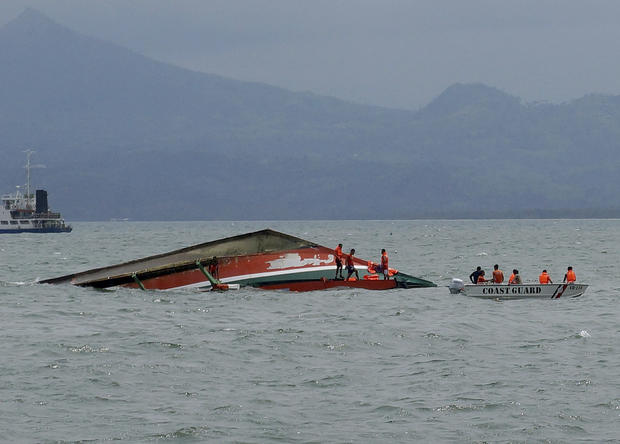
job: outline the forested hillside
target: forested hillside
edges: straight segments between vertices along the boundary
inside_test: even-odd
[[[0,191],[8,192],[24,181],[24,149],[35,149],[34,160],[47,166],[33,171],[33,184],[49,189],[51,205],[71,220],[103,220],[116,217],[146,220],[192,219],[377,218],[508,216],[614,215],[620,207],[617,152],[620,142],[620,96],[591,95],[565,104],[529,104],[496,89],[481,84],[453,85],[418,112],[361,105],[307,93],[298,93],[263,84],[242,82],[160,63],[123,48],[72,32],[34,10],[28,10],[0,29],[0,125],[2,161]]]

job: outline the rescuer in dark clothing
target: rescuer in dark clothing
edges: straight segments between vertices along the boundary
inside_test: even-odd
[[[470,274],[469,278],[470,280],[473,284],[477,284],[478,282],[478,278],[482,272],[481,266],[478,266],[476,270]]]

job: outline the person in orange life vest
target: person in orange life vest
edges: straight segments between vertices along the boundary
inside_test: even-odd
[[[353,257],[355,253],[355,249],[351,249],[349,255],[346,255],[346,266],[348,273],[346,280],[350,280],[349,279],[354,272],[355,274],[357,279],[359,280],[359,275],[357,270],[354,265]]]
[[[389,280],[389,260],[388,255],[385,249],[381,249],[381,270],[384,276],[384,280]]]
[[[340,279],[344,279],[343,275],[342,274],[343,267],[342,260],[343,255],[342,250],[342,246],[344,246],[340,243],[339,243],[335,250],[336,274],[335,279],[337,280],[339,275],[340,275]]]
[[[509,279],[509,284],[522,284],[522,280],[520,275],[517,269],[513,269],[513,272]]]
[[[500,284],[504,281],[504,277],[503,273],[499,268],[498,264],[494,264],[493,279],[493,283]]]
[[[568,266],[567,271],[567,272],[564,277],[563,282],[571,283],[576,281],[576,275],[574,271],[572,266]]]
[[[484,270],[481,270],[481,272],[478,277],[477,284],[482,284],[487,282],[491,282],[491,280],[488,280],[484,278],[485,274]]]
[[[542,284],[551,284],[553,283],[550,277],[547,272],[547,270],[543,270],[540,276],[539,277],[539,282]]]

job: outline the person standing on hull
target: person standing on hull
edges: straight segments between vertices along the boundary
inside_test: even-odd
[[[563,282],[570,283],[572,283],[576,281],[576,275],[574,271],[572,266],[568,266],[567,271],[564,277]]]
[[[381,268],[384,278],[384,280],[389,280],[389,260],[388,255],[385,249],[381,249]]]
[[[545,271],[544,269],[539,277],[539,280],[540,284],[551,284],[553,283],[549,275],[548,274],[546,268]]]
[[[357,270],[354,265],[353,257],[355,253],[355,249],[351,249],[349,254],[346,257],[346,266],[348,273],[348,275],[346,279],[348,281],[352,275],[354,272],[357,280],[359,280],[359,275]]]
[[[496,284],[502,284],[504,280],[504,276],[502,270],[499,270],[499,268],[498,263],[494,265],[493,277],[492,281]]]
[[[343,273],[342,275],[343,268],[342,260],[343,256],[342,249],[343,244],[339,243],[335,250],[336,273],[335,280],[344,280]]]
[[[470,281],[474,284],[477,284],[478,282],[478,278],[480,275],[482,271],[481,266],[478,266],[475,271],[471,273],[469,277]]]

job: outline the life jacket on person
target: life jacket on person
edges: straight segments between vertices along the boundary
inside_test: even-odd
[[[389,265],[389,259],[387,253],[388,252],[383,252],[381,258],[381,264],[382,270],[388,270],[389,268],[388,263]]]
[[[487,281],[483,275],[479,275],[478,278],[477,282],[478,284],[487,282]]]
[[[516,276],[515,275],[513,272],[510,277],[508,282],[509,284],[513,284]]]
[[[542,284],[547,284],[551,283],[551,280],[547,272],[542,272],[540,276],[539,277],[539,282]]]
[[[337,259],[342,260],[342,256],[343,256],[342,252],[342,248],[339,246],[338,246],[334,249],[336,258],[339,258]]]
[[[572,270],[568,270],[566,274],[566,279],[567,283],[575,282],[576,280],[576,275],[574,271]]]
[[[372,274],[377,273],[376,267],[378,267],[372,261],[368,261],[367,266],[367,268],[368,272]]]
[[[493,282],[498,284],[503,282],[504,280],[504,276],[502,271],[498,269],[493,271]]]

